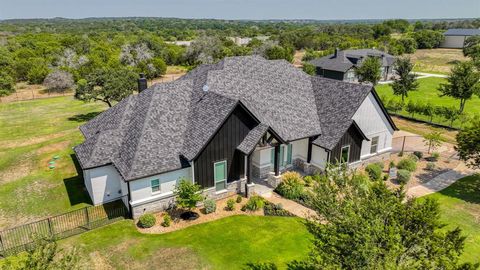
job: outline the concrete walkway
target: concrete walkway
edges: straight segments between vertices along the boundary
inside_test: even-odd
[[[417,75],[416,79],[428,78],[429,77],[445,78],[449,77],[447,75],[439,74],[430,73],[418,72],[412,72],[416,75]],[[389,84],[393,83],[393,80],[388,80],[386,81],[381,81],[377,83],[379,84]]]
[[[423,184],[409,188],[406,192],[407,197],[420,197],[428,195],[439,191],[449,186],[454,183],[459,179],[473,174],[479,171],[469,169],[463,162],[453,169],[439,175],[435,177],[431,180]]]

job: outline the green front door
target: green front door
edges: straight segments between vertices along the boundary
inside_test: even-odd
[[[226,189],[227,175],[227,160],[219,162],[214,163],[214,176],[216,191],[224,190]]]

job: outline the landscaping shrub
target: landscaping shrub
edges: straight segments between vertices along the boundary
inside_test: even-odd
[[[312,176],[305,176],[303,180],[304,180],[305,184],[305,185],[309,187],[313,185],[313,181],[314,181]]]
[[[255,211],[260,209],[264,207],[264,203],[265,203],[263,198],[259,196],[251,196],[248,201],[245,205],[245,209],[251,211]]]
[[[241,203],[243,198],[242,197],[241,195],[238,195],[236,199],[236,203]]]
[[[418,155],[412,154],[411,154],[407,157],[409,158],[415,162],[418,162],[419,160],[420,159],[416,156]]]
[[[393,168],[396,167],[395,162],[394,161],[390,161],[389,166],[389,168]]]
[[[245,270],[276,270],[278,269],[276,265],[274,263],[268,262],[260,262],[258,263],[248,263],[247,262]]]
[[[144,214],[139,218],[138,225],[139,226],[142,228],[149,228],[155,225],[156,221],[156,219],[154,215],[150,214]]]
[[[235,200],[231,199],[230,199],[227,201],[226,210],[230,211],[233,211],[235,208]]]
[[[172,222],[171,216],[167,213],[166,213],[163,218],[163,221],[161,225],[164,227],[169,227],[171,224],[171,220]]]
[[[297,181],[301,183],[302,182],[302,178],[300,174],[298,172],[292,171],[287,171],[289,172],[285,172],[282,176],[282,181]]]
[[[373,163],[366,166],[365,170],[369,176],[371,180],[376,181],[381,179],[382,169],[377,163]]]
[[[401,169],[397,171],[397,181],[401,184],[407,184],[409,181],[411,177],[411,172],[409,170]]]
[[[376,162],[372,164],[375,164],[380,167],[381,170],[383,171],[385,164],[384,166],[384,162]]]
[[[419,151],[414,151],[413,155],[414,154],[418,159],[421,159],[423,157],[423,153]]]
[[[438,160],[440,156],[441,155],[437,152],[433,152],[431,156],[431,161],[438,161]]]
[[[411,172],[415,171],[417,166],[416,162],[410,158],[404,158],[397,164],[397,168],[400,170],[407,170]]]
[[[434,162],[428,162],[426,166],[426,169],[431,171],[435,169],[436,166]]]
[[[212,213],[216,211],[216,201],[215,201],[211,199],[208,199],[204,201],[204,203],[205,213],[208,214]]]
[[[383,181],[388,181],[389,177],[389,174],[384,174],[383,177]]]
[[[265,202],[264,210],[264,214],[267,216],[294,216],[293,214],[286,210],[285,210],[281,204],[274,204],[269,202]]]
[[[318,183],[319,182],[321,181],[322,177],[321,175],[317,173],[318,174],[314,174],[312,177],[314,181]]]
[[[286,178],[279,184],[275,190],[275,192],[288,199],[294,200],[300,198],[300,197],[303,193],[304,185],[300,182],[299,178],[295,178],[291,177],[293,178]]]

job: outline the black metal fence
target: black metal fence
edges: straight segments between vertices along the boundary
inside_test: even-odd
[[[97,206],[91,206],[69,212],[34,222],[9,229],[0,232],[0,257],[6,257],[24,251],[35,242],[36,238],[45,236],[52,237],[56,239],[61,239],[85,232],[95,228],[109,224],[125,218],[129,216],[129,212],[124,202],[124,198]]]

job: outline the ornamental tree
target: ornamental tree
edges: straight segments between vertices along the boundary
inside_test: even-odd
[[[374,57],[367,57],[360,66],[355,69],[355,73],[361,83],[365,82],[369,82],[373,84],[374,85],[376,85],[381,78],[381,63],[378,58]]]
[[[460,158],[467,163],[467,165],[473,168],[480,168],[480,120],[476,120],[469,126],[463,129],[457,134],[456,138],[457,142],[457,146],[455,148],[458,152]]]
[[[395,78],[392,87],[394,95],[398,95],[401,96],[403,102],[405,97],[408,97],[408,92],[413,91],[418,89],[419,84],[416,79],[414,74],[410,74],[413,69],[413,65],[409,58],[398,58],[395,62],[394,68],[399,78]]]
[[[433,150],[437,149],[442,144],[441,139],[441,132],[435,131],[432,132],[425,135],[424,136],[424,142],[427,147],[428,145],[428,153],[430,153],[432,149]]]
[[[190,211],[195,208],[197,204],[205,198],[200,194],[201,186],[185,179],[181,179],[174,189],[174,194],[176,197],[176,204],[182,208],[188,209]]]

